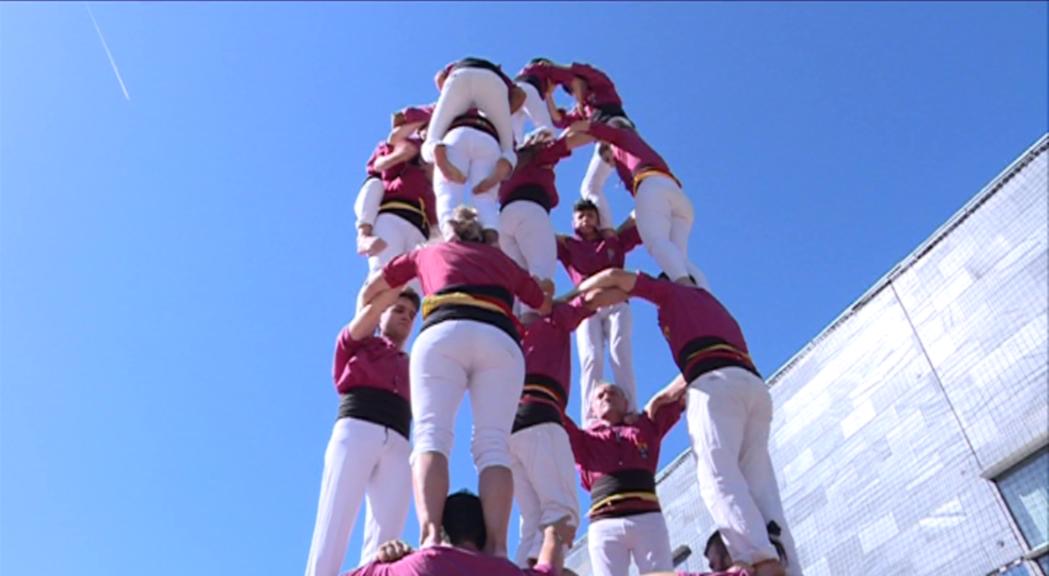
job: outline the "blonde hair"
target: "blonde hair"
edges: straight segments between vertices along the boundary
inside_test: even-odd
[[[460,241],[467,242],[485,243],[485,239],[483,231],[483,227],[479,220],[478,212],[473,208],[463,205],[456,208],[447,222],[454,236]]]

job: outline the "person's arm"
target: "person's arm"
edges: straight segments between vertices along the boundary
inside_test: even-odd
[[[586,307],[595,311],[601,308],[618,304],[627,300],[629,296],[626,292],[617,288],[602,288],[586,292],[581,296]]]
[[[552,299],[550,294],[543,290],[537,279],[529,275],[529,273],[518,265],[506,255],[506,260],[511,263],[514,276],[514,293],[523,303],[537,310],[539,314],[544,316],[549,314],[552,304]]]
[[[645,416],[649,418],[655,426],[660,437],[664,437],[674,425],[678,422],[684,409],[685,400],[684,393],[687,388],[687,383],[675,392],[679,395],[676,401],[672,401],[666,402],[654,410],[654,412],[650,417],[646,409]]]
[[[634,288],[637,281],[637,274],[629,272],[616,268],[610,268],[596,274],[588,278],[581,283],[578,288],[580,292],[587,292],[603,288],[616,288],[629,294]]]
[[[348,326],[349,336],[354,340],[361,340],[369,336],[373,335],[379,323],[382,313],[390,306],[396,302],[401,290],[396,288],[390,288],[377,294],[360,309]]]
[[[362,291],[360,300],[363,307],[373,302],[387,291],[392,289],[396,290],[412,279],[416,277],[418,271],[416,259],[419,253],[419,248],[398,256],[385,265],[380,273],[370,278]]]
[[[577,465],[584,466],[589,462],[591,453],[589,447],[588,436],[585,431],[581,430],[570,417],[566,413],[562,413],[562,422],[567,435],[568,435],[572,452]]]
[[[679,403],[683,399],[688,387],[688,383],[682,375],[678,374],[670,383],[652,397],[649,401],[644,410],[647,415],[655,422],[657,421],[657,415],[662,407],[668,404]]]
[[[618,235],[620,246],[624,253],[628,253],[642,244],[641,236],[632,215],[620,228]]]
[[[419,148],[413,143],[403,138],[397,142],[389,153],[380,156],[374,161],[373,165],[374,169],[382,172],[394,167],[401,163],[409,160],[416,156],[419,152]]]

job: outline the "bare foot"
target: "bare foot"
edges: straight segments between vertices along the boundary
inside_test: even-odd
[[[443,145],[437,145],[434,149],[434,163],[445,179],[455,183],[462,184],[466,182],[466,176],[448,160],[446,147]]]
[[[512,173],[513,168],[509,161],[502,157],[497,163],[491,174],[475,186],[473,190],[473,194],[481,194],[489,190],[507,178]]]

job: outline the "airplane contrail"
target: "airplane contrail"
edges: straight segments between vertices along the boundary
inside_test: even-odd
[[[102,32],[94,16],[89,3],[85,3],[85,6],[106,54],[126,100],[130,101],[130,96],[114,59]]]

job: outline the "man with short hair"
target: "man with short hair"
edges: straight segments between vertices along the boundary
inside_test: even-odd
[[[487,531],[480,499],[469,491],[461,491],[446,497],[442,519],[442,527],[451,546],[437,545],[413,552],[406,544],[398,542],[384,543],[380,557],[377,561],[347,573],[344,576],[507,576],[559,576],[563,561],[562,548],[570,531],[563,521],[547,527],[544,532],[544,540],[538,563],[534,568],[522,569],[507,559],[483,554],[487,536]]]
[[[336,342],[333,366],[333,377],[340,399],[338,414],[326,451],[317,516],[305,574],[309,576],[336,576],[340,570],[362,498],[366,500],[366,523],[360,563],[370,561],[381,543],[401,535],[408,514],[411,485],[409,432],[411,419],[408,355],[403,350],[421,302],[417,293],[407,290],[391,292],[361,308],[355,317],[340,333]],[[374,335],[378,325],[379,336]]]
[[[583,321],[576,332],[576,339],[580,364],[581,424],[585,426],[591,417],[588,413],[588,400],[596,383],[603,380],[605,347],[608,346],[613,376],[611,380],[625,392],[630,410],[636,410],[636,387],[633,370],[631,345],[632,317],[629,302],[624,301],[600,309],[592,316]],[[624,267],[626,254],[642,243],[633,219],[627,219],[618,230],[612,229],[609,223],[602,220],[598,206],[591,201],[585,199],[577,202],[573,209],[574,236],[558,236],[557,249],[558,257],[574,285],[578,286],[583,280],[605,269]]]

